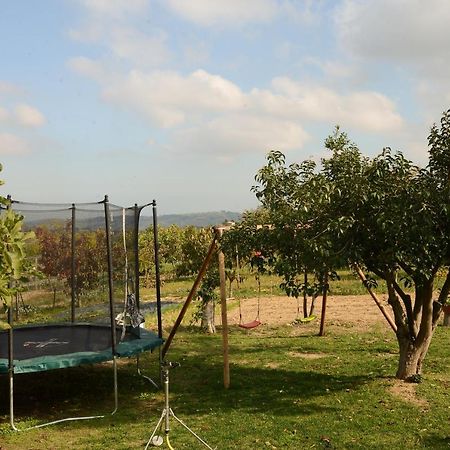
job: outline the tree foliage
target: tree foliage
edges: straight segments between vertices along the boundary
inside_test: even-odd
[[[386,148],[378,155],[372,158],[364,157],[358,148],[338,127],[324,142],[331,155],[322,159],[320,167],[312,160],[287,165],[284,154],[275,151],[268,154],[267,163],[256,175],[257,184],[253,189],[264,210],[264,223],[255,226],[255,217],[249,214],[229,237],[230,242],[238,240],[250,242],[253,248],[263,248],[276,271],[285,278],[283,285],[288,293],[296,295],[301,291],[302,274],[307,270],[320,274],[349,263],[361,266],[385,280],[388,288],[390,304],[395,318],[400,354],[397,376],[405,380],[420,377],[424,359],[443,306],[450,293],[450,235],[450,110],[443,115],[440,125],[433,125],[429,138],[429,163],[424,169],[410,162],[402,153]],[[444,274],[444,284],[438,295],[434,295],[437,272]]]
[[[72,240],[71,221],[66,223],[49,226],[45,225],[38,226],[35,230],[35,234],[39,249],[37,257],[38,266],[42,273],[50,279],[54,278],[65,282],[69,287],[72,283]],[[107,255],[105,230],[83,230],[77,232],[75,236],[75,245],[74,264],[75,272],[74,284],[76,295],[79,296],[99,286],[102,282],[106,283],[103,275],[107,272]],[[112,246],[113,260],[115,269],[114,274],[118,280],[123,281],[124,251],[122,241],[117,239]]]
[[[26,243],[32,236],[31,232],[26,233],[22,231],[23,218],[12,210],[8,208],[10,204],[9,200],[0,196],[0,205],[2,209],[0,216],[0,297],[4,310],[7,311],[10,306],[12,296],[16,293],[16,288],[13,282],[20,280],[27,272],[31,268],[27,265],[25,248]],[[7,323],[0,320],[0,328],[7,327]],[[0,179],[0,186],[5,183]],[[0,171],[3,169],[0,164]]]

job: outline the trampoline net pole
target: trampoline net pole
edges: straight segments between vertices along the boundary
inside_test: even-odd
[[[9,381],[10,413],[10,424],[13,429],[17,430],[14,424],[14,356],[13,333],[13,311],[14,303],[11,298],[11,302],[8,308],[7,313],[7,318],[9,326],[8,333],[8,375]],[[7,195],[8,203],[7,209],[10,209],[11,201],[11,196]],[[8,283],[9,287],[12,287],[12,282],[11,279]]]
[[[135,204],[133,210],[134,208],[134,226],[133,235],[134,269],[134,288],[137,308],[140,312],[140,300],[139,269],[139,226],[140,210],[137,204]],[[140,327],[137,328],[138,335],[140,335]]]
[[[10,327],[8,331],[8,366],[9,388],[9,394],[10,420],[10,424],[13,429],[17,431],[14,422],[14,358],[13,351],[14,347],[13,342],[13,303],[12,301],[8,311],[8,322]]]
[[[75,208],[76,210],[75,204],[72,204],[71,213],[71,322],[74,323],[75,321],[75,313],[76,291],[76,283],[75,279],[76,275],[76,258],[75,253],[76,231],[76,215]]]
[[[157,200],[153,200],[152,206],[153,220],[154,247],[155,274],[156,296],[157,310],[158,332],[158,337],[162,338],[162,323],[161,300],[160,278],[159,255],[158,228],[156,202]]]
[[[114,358],[116,355],[116,332],[114,312],[114,300],[113,277],[112,249],[111,238],[111,233],[110,212],[108,196],[105,196],[104,204],[105,218],[105,233],[106,237],[107,257],[108,279],[109,303],[110,315],[111,337],[111,342],[112,354]]]

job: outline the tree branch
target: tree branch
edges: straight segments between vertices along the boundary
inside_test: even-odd
[[[414,272],[413,268],[411,267],[406,263],[402,261],[397,260],[397,262],[402,269],[408,274],[406,275],[413,276]]]
[[[449,269],[445,280],[438,298],[438,301],[433,303],[433,328],[439,319],[443,306],[446,302],[450,294],[450,269]]]
[[[442,305],[444,305],[450,293],[450,268],[447,274],[447,275],[438,298],[438,302]]]
[[[371,289],[364,274],[358,264],[354,263],[353,266],[358,274],[361,280],[372,298],[375,302],[385,318],[395,333],[397,333],[397,327],[393,320],[392,319],[386,311],[384,307]]]
[[[421,295],[422,307],[422,315],[421,319],[420,328],[417,336],[418,346],[426,340],[426,339],[431,337],[431,333],[433,328],[433,319],[434,311],[432,298],[433,290],[433,283],[429,279],[427,285],[423,286],[423,291]]]
[[[386,280],[387,290],[388,288],[388,302],[392,308],[394,313],[395,320],[397,325],[398,331],[397,336],[402,335],[409,338],[409,334],[406,322],[406,316],[404,310],[396,292],[393,285],[395,278],[392,272],[389,274],[387,271],[383,276]]]
[[[403,302],[405,307],[409,334],[411,340],[414,341],[416,338],[416,328],[414,319],[413,314],[412,304],[410,295],[406,294],[398,284],[392,274],[392,283],[395,290],[399,295]]]

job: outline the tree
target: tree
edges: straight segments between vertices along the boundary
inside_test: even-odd
[[[181,248],[184,234],[184,229],[176,225],[171,225],[167,227],[158,226],[158,232],[159,254],[160,269],[163,281],[174,276],[177,266],[182,258],[181,254],[182,252]],[[154,239],[152,225],[139,233],[139,257],[141,273],[145,286],[149,287],[154,285],[155,277]]]
[[[164,266],[170,265],[177,277],[187,277],[197,274],[204,260],[213,237],[210,229],[192,226],[180,227],[175,224],[168,227],[158,227],[159,255],[163,273],[166,274]],[[220,285],[217,265],[210,265],[196,296],[200,302],[193,320],[200,320],[202,329],[211,333],[215,332],[214,308],[217,297],[216,288]],[[150,227],[139,234],[139,244],[140,266],[141,272],[147,285],[154,281],[154,260],[153,229]]]
[[[71,235],[71,224],[69,220],[66,224],[42,225],[35,229],[36,239],[39,245],[38,264],[41,272],[51,279],[63,280],[67,285],[72,285],[72,258]],[[76,233],[74,258],[75,266],[75,281],[74,285],[79,307],[80,305],[80,296],[99,286],[104,279],[101,275],[107,272],[106,255],[105,234],[104,230],[83,230]],[[121,282],[123,279],[123,270],[122,265],[124,264],[123,245],[121,241],[115,241],[112,246],[113,260],[116,264],[114,274]]]
[[[26,261],[25,247],[27,240],[33,236],[31,232],[26,233],[22,232],[23,218],[12,210],[8,208],[10,201],[4,197],[0,197],[0,204],[2,208],[0,216],[0,300],[6,312],[11,305],[11,298],[17,292],[12,282],[20,280],[27,268]],[[8,324],[4,321],[0,320],[0,328],[7,328]],[[0,186],[5,183],[0,179]],[[3,168],[0,164],[0,172]]]
[[[206,228],[198,228],[191,226],[184,229],[181,248],[182,256],[176,267],[177,276],[188,276],[197,274],[204,260],[213,237],[211,230]],[[215,333],[215,302],[218,297],[216,290],[219,286],[220,282],[217,264],[211,264],[208,269],[203,279],[197,295],[198,300],[200,301],[198,309],[194,315],[194,319],[201,319],[201,328],[208,333]]]
[[[267,212],[269,226],[265,231],[266,244],[270,249],[277,272],[285,276],[285,288],[287,292],[295,286],[305,268],[327,271],[346,262],[365,268],[385,281],[388,289],[388,301],[395,317],[396,335],[399,347],[398,378],[412,381],[420,379],[425,358],[437,323],[450,292],[450,236],[448,232],[450,228],[450,110],[443,115],[440,125],[433,125],[429,138],[429,164],[424,168],[420,168],[404,157],[402,153],[386,148],[375,158],[366,158],[339,128],[326,140],[325,145],[332,155],[323,159],[320,168],[311,160],[286,166],[284,155],[279,152],[271,152],[264,167],[256,175],[257,186],[253,189]],[[444,284],[437,295],[435,290],[438,273],[444,273]]]

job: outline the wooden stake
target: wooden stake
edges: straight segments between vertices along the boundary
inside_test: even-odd
[[[376,295],[368,285],[367,283],[367,279],[359,266],[355,263],[353,265],[358,275],[369,293],[386,319],[393,330],[395,332],[397,332],[397,328],[393,320],[389,315],[380,301]]]
[[[321,318],[319,336],[324,336],[325,332],[325,327],[326,307],[327,303],[328,283],[328,271],[327,271],[324,276],[323,294],[322,301],[322,305]]]
[[[229,354],[228,330],[227,307],[226,283],[225,266],[225,257],[222,251],[220,249],[218,253],[218,258],[220,282],[221,311],[222,325],[223,358],[223,380],[225,389],[228,389],[230,385]],[[217,229],[218,238],[222,237],[223,231],[221,228]]]

